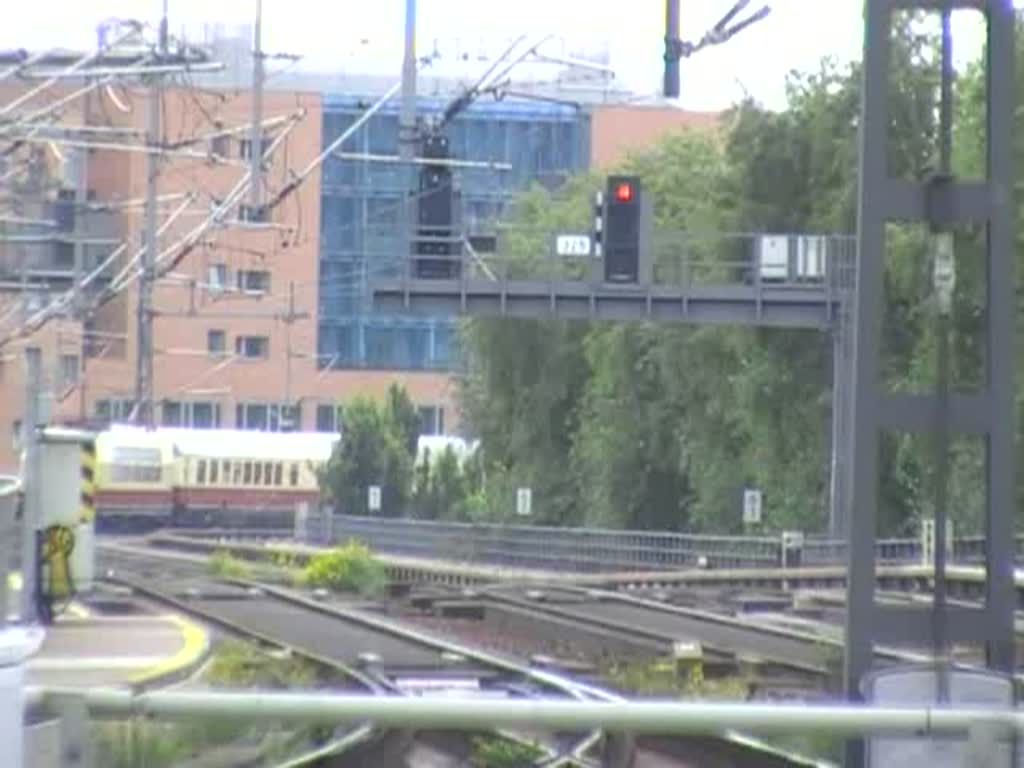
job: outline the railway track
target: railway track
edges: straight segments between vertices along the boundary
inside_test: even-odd
[[[751,589],[781,592],[796,590],[828,590],[845,589],[846,567],[812,565],[787,568],[756,568],[648,570],[598,574],[544,571],[515,571],[479,563],[471,564],[380,555],[391,577],[397,581],[426,582],[478,587],[511,581],[555,584],[627,592],[647,590],[712,589]],[[224,547],[241,558],[256,561],[264,559],[270,546],[292,550],[300,562],[319,548],[276,537],[276,530],[258,531],[256,537],[249,537],[244,530],[217,530],[190,529],[151,533],[146,540],[155,547],[205,554]],[[933,575],[931,566],[881,563],[875,568],[878,590],[902,593],[925,593],[931,590]],[[950,565],[947,569],[947,591],[951,599],[976,600],[984,596],[985,576],[983,568],[967,565]],[[1024,609],[1024,570],[1016,575],[1019,608]]]
[[[710,612],[681,608],[616,593],[591,589],[556,586],[548,588],[503,586],[482,589],[482,594],[499,603],[524,608],[613,631],[634,633],[658,642],[665,653],[671,653],[678,643],[697,642],[706,650],[705,657],[713,662],[723,659],[747,658],[777,665],[781,669],[801,675],[818,677],[828,674],[830,646],[820,638],[792,632],[779,631],[752,621],[745,621]]]
[[[622,700],[617,695],[549,669],[541,669],[403,626],[365,610],[316,599],[292,589],[265,583],[212,579],[204,573],[205,557],[101,541],[97,549],[111,580],[147,598],[181,610],[222,629],[277,646],[344,672],[374,692],[420,695],[426,690],[449,687],[469,692],[516,696],[570,696],[581,699]],[[635,766],[693,765],[692,756],[698,753],[715,766],[779,765],[789,766],[810,764],[732,735],[720,738],[639,740],[633,749]],[[505,734],[511,737],[538,741],[546,753],[539,765],[590,766],[609,764],[594,750],[603,743],[599,732],[566,734]],[[375,752],[374,739],[367,737],[359,748],[380,760],[385,753],[394,754],[396,735],[374,734],[383,751]],[[434,753],[438,749],[415,738],[406,743],[405,755]],[[413,762],[370,762],[366,765],[417,765]],[[436,759],[422,763],[430,766],[447,764]],[[359,764],[348,762],[354,753],[346,752],[345,766]]]
[[[529,679],[521,670],[465,649],[443,644],[419,634],[367,616],[335,610],[274,587],[217,580],[203,574],[197,559],[154,557],[150,552],[101,545],[108,581],[126,588],[143,598],[166,605],[230,633],[276,647],[339,672],[375,694],[416,695],[442,690],[526,696],[551,695],[589,695],[549,677],[542,681]],[[428,747],[417,735],[386,732],[369,732],[345,752],[345,765],[445,766],[440,744],[447,743],[451,765],[461,765],[465,745],[458,739],[433,739]],[[555,739],[540,743],[551,760],[561,757]],[[558,764],[590,766],[589,760]],[[580,742],[590,734],[577,736]]]

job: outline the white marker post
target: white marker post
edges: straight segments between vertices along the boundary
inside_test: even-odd
[[[745,489],[743,497],[743,523],[746,525],[756,525],[762,523],[762,491],[755,489]]]
[[[377,485],[371,485],[368,489],[368,507],[371,512],[377,512],[381,511],[382,501],[381,487]]]
[[[517,489],[516,500],[516,513],[520,516],[530,516],[532,513],[532,489],[527,487]]]

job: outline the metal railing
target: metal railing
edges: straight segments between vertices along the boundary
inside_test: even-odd
[[[771,567],[779,562],[780,539],[769,537],[706,536],[656,532],[461,523],[334,515],[332,535],[335,541],[356,537],[380,552],[415,557],[515,567],[588,572],[635,569],[651,570],[698,566],[701,556],[722,567]]]
[[[763,568],[790,565],[812,566],[843,565],[846,557],[846,541],[836,539],[807,537],[797,548],[786,550],[783,536],[723,536],[647,531],[445,522],[398,518],[363,517],[335,514],[328,531],[322,524],[307,540],[320,544],[356,537],[382,553],[419,558],[571,572],[646,571],[707,566],[721,568]],[[889,538],[876,541],[876,557],[880,564],[921,563],[924,550],[922,538]],[[970,536],[955,539],[952,544],[952,561],[963,564],[984,563],[984,537]],[[1017,537],[1018,556],[1024,555],[1024,537]]]
[[[650,279],[653,286],[681,288],[704,286],[734,286],[817,289],[835,300],[855,287],[856,237],[846,234],[820,233],[701,232],[657,229],[652,234],[650,248]],[[425,257],[434,262],[449,262],[454,277],[499,281],[590,281],[601,278],[603,261],[590,254],[558,254],[556,245],[559,237],[571,230],[554,230],[502,225],[493,232],[493,253],[464,249],[457,253]],[[416,257],[412,257],[403,264],[392,262],[371,277],[395,276],[414,277]],[[584,226],[576,231],[589,238]]]
[[[156,691],[143,693],[117,688],[65,689],[29,688],[26,699],[44,705],[70,699],[82,703],[91,715],[157,716],[175,718],[260,719],[277,722],[328,723],[373,722],[379,726],[454,729],[461,731],[499,727],[525,727],[567,730],[597,727],[607,732],[659,734],[716,733],[732,729],[771,733],[786,733],[810,729],[840,736],[856,736],[868,734],[965,736],[981,725],[997,728],[1004,737],[1024,732],[1024,712],[1006,708],[905,706],[897,707],[844,705],[687,703],[667,701],[578,701],[562,699],[501,699],[470,697],[446,697],[442,703],[432,698],[306,693]]]

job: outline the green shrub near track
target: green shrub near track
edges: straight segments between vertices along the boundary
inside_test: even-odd
[[[341,546],[311,557],[303,572],[303,582],[310,587],[320,587],[341,592],[354,592],[364,595],[376,594],[383,590],[387,582],[387,575],[384,565],[376,559],[366,545],[356,540],[350,540]]]

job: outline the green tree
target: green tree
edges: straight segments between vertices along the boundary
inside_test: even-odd
[[[402,433],[390,417],[389,409],[380,407],[372,400],[357,397],[346,409],[343,415],[342,437],[328,463],[322,482],[324,493],[338,510],[347,514],[368,515],[368,488],[372,485],[381,486],[381,514],[389,517],[404,514],[410,497],[413,468],[413,460],[409,453]]]
[[[404,387],[394,382],[388,388],[386,398],[386,417],[396,430],[398,436],[405,446],[410,456],[415,458],[416,454],[421,427],[421,421],[419,413]]]
[[[418,457],[414,472],[413,504],[415,516],[424,519],[436,519],[437,511],[432,494],[431,483],[431,453],[429,448],[425,448],[422,455]]]
[[[459,514],[459,508],[465,501],[467,490],[462,468],[458,457],[450,445],[445,447],[432,468],[430,481],[433,500],[436,507],[438,517],[449,519],[457,518]]]

